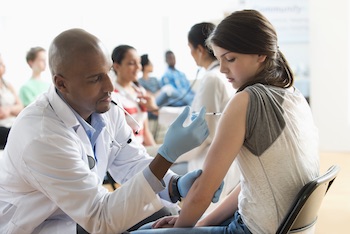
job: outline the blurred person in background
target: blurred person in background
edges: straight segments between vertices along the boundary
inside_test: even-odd
[[[208,124],[209,132],[208,138],[199,146],[179,157],[175,164],[172,166],[172,170],[179,174],[184,174],[192,170],[202,168],[207,154],[216,132],[221,115],[215,115],[214,113],[222,114],[228,102],[237,90],[229,83],[224,74],[220,72],[220,65],[213,53],[206,45],[206,40],[215,28],[215,24],[208,22],[202,22],[196,24],[191,27],[188,33],[188,44],[192,57],[196,63],[203,72],[199,73],[203,76],[198,80],[199,84],[192,103],[191,108],[194,113],[198,113],[202,107],[205,107],[208,113],[213,113],[213,115],[206,115],[206,120]],[[221,196],[220,200],[232,191],[239,182],[240,172],[236,162],[234,162],[231,167],[224,180],[225,184]],[[214,203],[216,204],[211,204],[210,209],[212,209],[220,203]]]
[[[19,96],[24,106],[27,106],[35,100],[37,96],[48,90],[50,83],[45,80],[41,75],[45,71],[46,67],[46,52],[44,48],[40,47],[33,47],[27,52],[26,59],[28,64],[32,71],[32,74],[30,79],[26,81],[26,83],[22,85],[19,92]]]
[[[141,57],[142,75],[143,76],[138,79],[138,83],[147,90],[148,94],[153,95],[155,98],[156,103],[158,106],[158,108],[162,106],[167,106],[176,105],[175,103],[181,99],[181,95],[180,94],[172,85],[168,84],[162,86],[160,80],[156,77],[150,75],[153,71],[153,64],[149,58],[148,54],[143,54]]]
[[[139,142],[146,146],[155,146],[157,145],[153,136],[149,128],[148,109],[142,102],[146,100],[147,93],[145,89],[137,83],[138,72],[141,70],[140,57],[134,47],[127,45],[120,45],[115,47],[112,53],[113,69],[116,75],[115,86],[115,93],[122,104],[123,107],[131,116],[126,115],[127,122],[131,128],[133,128],[134,132],[138,130],[138,132],[135,136]],[[138,126],[133,119],[139,124]]]
[[[8,81],[5,81],[4,76],[6,69],[4,62],[0,53],[0,149],[4,149],[6,144],[8,135],[11,128],[17,116],[23,108],[21,101],[14,88]]]
[[[172,85],[173,87],[179,95],[180,96],[180,100],[168,106],[182,106],[191,105],[195,94],[188,79],[184,72],[183,72],[179,70],[175,67],[176,63],[176,59],[175,55],[173,51],[169,50],[165,52],[165,60],[168,66],[166,70],[161,79],[161,85],[164,86],[168,84]]]

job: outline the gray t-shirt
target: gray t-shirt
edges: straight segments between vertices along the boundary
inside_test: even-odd
[[[319,175],[318,131],[315,127],[310,108],[302,94],[297,89],[293,91],[259,84],[255,84],[246,88],[250,98],[247,111],[246,134],[244,143],[237,159],[242,173],[241,180],[241,192],[239,196],[239,210],[245,223],[252,233],[275,233],[279,224],[285,215],[292,201],[302,186]]]

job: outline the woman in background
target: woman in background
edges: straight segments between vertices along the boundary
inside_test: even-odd
[[[212,113],[222,113],[230,98],[234,95],[236,91],[221,72],[219,68],[219,62],[214,55],[212,50],[207,47],[205,43],[208,37],[214,29],[215,25],[209,22],[204,22],[193,25],[188,33],[188,44],[192,56],[197,65],[203,70],[201,79],[198,79],[199,84],[194,97],[191,107],[194,113],[198,113],[203,106],[206,107],[207,112]],[[207,115],[206,118],[210,134],[203,143],[199,146],[181,156],[172,167],[173,171],[179,174],[183,174],[196,169],[202,169],[204,161],[214,137],[221,115]],[[240,173],[236,162],[234,162],[224,180],[224,186],[220,200],[228,194],[239,182]],[[212,203],[210,209],[211,209],[220,203]]]
[[[120,45],[115,48],[112,53],[113,69],[116,75],[115,91],[124,109],[138,122],[140,126],[137,125],[134,120],[132,120],[130,116],[126,116],[128,124],[133,128],[134,132],[139,131],[135,136],[144,146],[156,146],[156,142],[149,128],[147,107],[143,101],[149,101],[150,99],[142,98],[148,96],[145,89],[137,84],[138,72],[141,70],[140,57],[134,47],[127,45]]]
[[[5,81],[3,76],[6,70],[4,62],[0,53],[0,149],[4,149],[10,129],[16,117],[20,112],[24,108],[16,92],[10,83]]]
[[[193,25],[188,33],[188,44],[192,56],[197,65],[204,70],[204,73],[198,81],[200,83],[198,87],[191,106],[193,112],[196,113],[205,105],[207,112],[214,113],[221,113],[224,109],[230,98],[236,91],[219,70],[219,63],[213,53],[205,44],[206,40],[215,27],[214,23],[204,22]],[[184,175],[188,171],[202,167],[204,162],[205,156],[214,136],[220,116],[218,115],[209,115],[205,117],[210,131],[210,134],[203,144],[199,147],[195,148],[179,158],[177,162],[180,164],[172,166],[174,170]]]

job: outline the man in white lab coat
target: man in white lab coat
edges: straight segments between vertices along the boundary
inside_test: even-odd
[[[8,141],[0,162],[0,233],[66,233],[77,233],[77,224],[90,233],[120,233],[159,210],[163,206],[159,198],[174,202],[185,196],[193,182],[199,176],[200,171],[190,173],[180,178],[168,170],[172,163],[182,154],[201,144],[208,135],[208,129],[204,117],[205,108],[187,128],[182,125],[189,113],[189,107],[184,111],[169,129],[163,144],[154,159],[147,154],[144,147],[137,143],[130,127],[126,124],[124,112],[116,105],[111,104],[111,94],[113,86],[108,74],[112,65],[109,55],[96,37],[81,29],[73,29],[62,32],[54,39],[49,50],[49,62],[53,83],[49,90],[21,112],[11,130]],[[101,185],[107,170],[121,187],[110,193]]]

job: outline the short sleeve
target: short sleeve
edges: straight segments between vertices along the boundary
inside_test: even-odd
[[[284,112],[282,107],[283,99],[283,92],[277,92],[270,88],[260,84],[255,84],[257,85],[250,86],[245,89],[249,94],[249,100],[247,112],[246,131],[244,146],[248,148],[254,155],[258,156],[262,155],[265,150],[269,148],[282,132],[286,124],[284,117]]]

